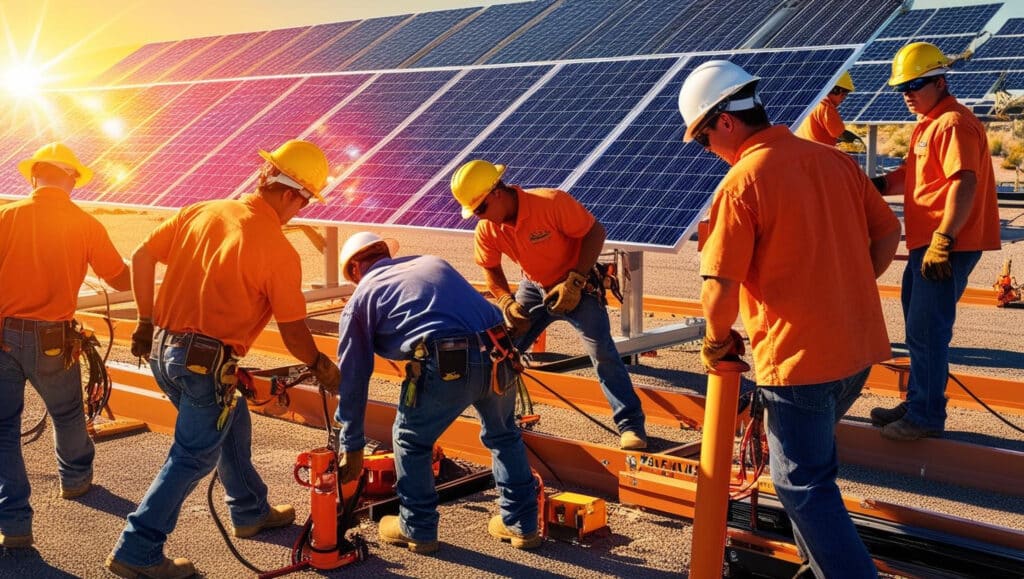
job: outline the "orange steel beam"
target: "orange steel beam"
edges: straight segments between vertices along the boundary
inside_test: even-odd
[[[958,302],[960,305],[979,306],[986,306],[995,307],[997,304],[996,300],[995,289],[987,288],[968,287]],[[881,297],[886,298],[899,299],[901,295],[901,287],[894,285],[887,285],[879,284],[878,288]]]
[[[1024,415],[1024,383],[1015,381],[960,373],[953,375],[989,406],[1001,412],[1017,415]],[[909,367],[906,371],[891,368],[881,365],[875,365],[872,369],[865,387],[872,392],[889,396],[905,398],[909,373]],[[953,406],[975,409],[983,408],[951,378],[947,382],[946,395]],[[899,364],[909,364],[909,358],[898,358],[893,361]]]

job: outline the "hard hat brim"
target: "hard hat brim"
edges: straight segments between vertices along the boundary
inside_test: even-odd
[[[79,164],[73,167],[78,173],[78,177],[75,180],[75,187],[82,187],[91,181],[94,175],[93,171],[87,167]],[[36,163],[46,161],[39,161],[33,158],[29,158],[19,162],[17,167],[19,171],[30,184],[32,179],[32,169]]]
[[[389,254],[392,258],[396,257],[399,246],[397,239],[391,238],[383,238],[363,245],[357,249],[350,255],[346,257],[342,260],[340,265],[342,274],[345,279],[350,282],[355,283],[348,275],[348,267],[353,258],[359,255],[368,249],[379,244],[383,244],[387,247]]]
[[[284,172],[280,165],[273,156],[272,153],[260,149],[258,152],[263,159],[272,165],[279,171],[287,175],[294,180],[294,177]],[[325,203],[324,197],[318,192],[312,191],[304,187],[303,191],[310,193],[319,203]]]
[[[494,188],[500,180],[506,169],[506,166],[502,164],[495,164],[496,173],[494,180],[483,194],[470,205],[462,205],[461,215],[464,220],[473,217],[476,209],[486,198]]]

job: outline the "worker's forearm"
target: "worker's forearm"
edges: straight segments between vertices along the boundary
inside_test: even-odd
[[[573,270],[582,275],[586,276],[596,263],[603,247],[606,235],[606,231],[601,223],[595,221],[593,225],[581,242],[579,257],[573,269]]]
[[[130,271],[133,297],[136,304],[137,317],[141,319],[152,319],[155,288],[155,278],[156,260],[144,245],[140,245],[132,255]]]
[[[291,322],[283,323],[278,323],[278,327],[283,343],[291,354],[298,360],[307,365],[313,365],[320,353],[309,329],[304,320],[299,320]]]
[[[499,298],[504,295],[512,293],[508,282],[501,265],[491,268],[484,268],[485,283],[488,289],[495,298]]]
[[[937,231],[951,237],[956,238],[970,216],[976,191],[977,182],[974,173],[965,171],[958,174],[959,178],[954,180],[947,197],[942,219]]]
[[[705,332],[712,341],[721,341],[726,339],[739,311],[739,283],[728,279],[710,277],[705,279],[702,285],[701,300],[706,323]]]

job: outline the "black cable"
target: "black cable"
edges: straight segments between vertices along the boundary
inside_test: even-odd
[[[589,420],[608,432],[617,437],[619,436],[619,433],[594,418],[570,401],[556,392],[537,378],[525,371],[521,374],[530,378],[557,398],[568,406],[582,415]]]
[[[213,501],[213,489],[215,484],[218,479],[218,474],[215,468],[207,490],[207,501],[210,512],[215,523],[226,544],[231,552],[239,562],[252,571],[258,574],[264,574],[266,571],[259,569],[249,562],[236,548],[230,538],[225,527],[217,514]]]
[[[964,385],[958,378],[949,372],[948,376],[977,402],[991,414],[1014,430],[1018,432],[1024,433],[1024,429],[1014,424],[1001,415],[1000,413],[989,406]]]

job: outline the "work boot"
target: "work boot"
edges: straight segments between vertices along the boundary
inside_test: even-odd
[[[509,541],[512,546],[518,549],[532,549],[540,546],[543,540],[538,531],[533,532],[525,535],[519,535],[508,529],[505,525],[500,515],[495,515],[490,520],[488,527],[488,531],[490,535],[503,541]]]
[[[93,477],[91,473],[84,482],[78,485],[66,487],[62,484],[61,485],[59,494],[60,498],[67,499],[71,499],[79,497],[87,493],[91,488]]]
[[[943,432],[918,426],[905,417],[886,425],[881,429],[881,433],[884,438],[896,441],[912,441],[928,437],[940,437]]]
[[[295,518],[295,509],[290,505],[278,505],[270,508],[268,513],[263,520],[256,524],[243,526],[233,526],[233,535],[238,538],[251,538],[263,530],[268,529],[282,527],[292,524]]]
[[[897,406],[890,409],[882,407],[873,408],[870,413],[871,422],[873,426],[879,427],[883,427],[889,424],[897,421],[903,418],[907,411],[908,407],[906,402],[902,402]]]
[[[381,541],[390,545],[405,546],[411,551],[418,554],[430,554],[436,552],[440,546],[437,540],[424,542],[416,541],[404,535],[401,530],[399,517],[392,515],[382,517],[378,526],[378,534]]]
[[[172,559],[165,557],[162,562],[155,565],[143,567],[128,564],[118,560],[111,553],[105,561],[105,567],[114,574],[127,579],[184,579],[195,576],[196,572],[194,565],[187,558],[180,558]]]
[[[624,431],[620,437],[620,448],[623,450],[641,450],[647,448],[647,440],[645,436],[633,431]]]
[[[31,531],[27,534],[21,535],[13,535],[0,533],[0,546],[12,549],[20,549],[32,547],[34,540]]]

